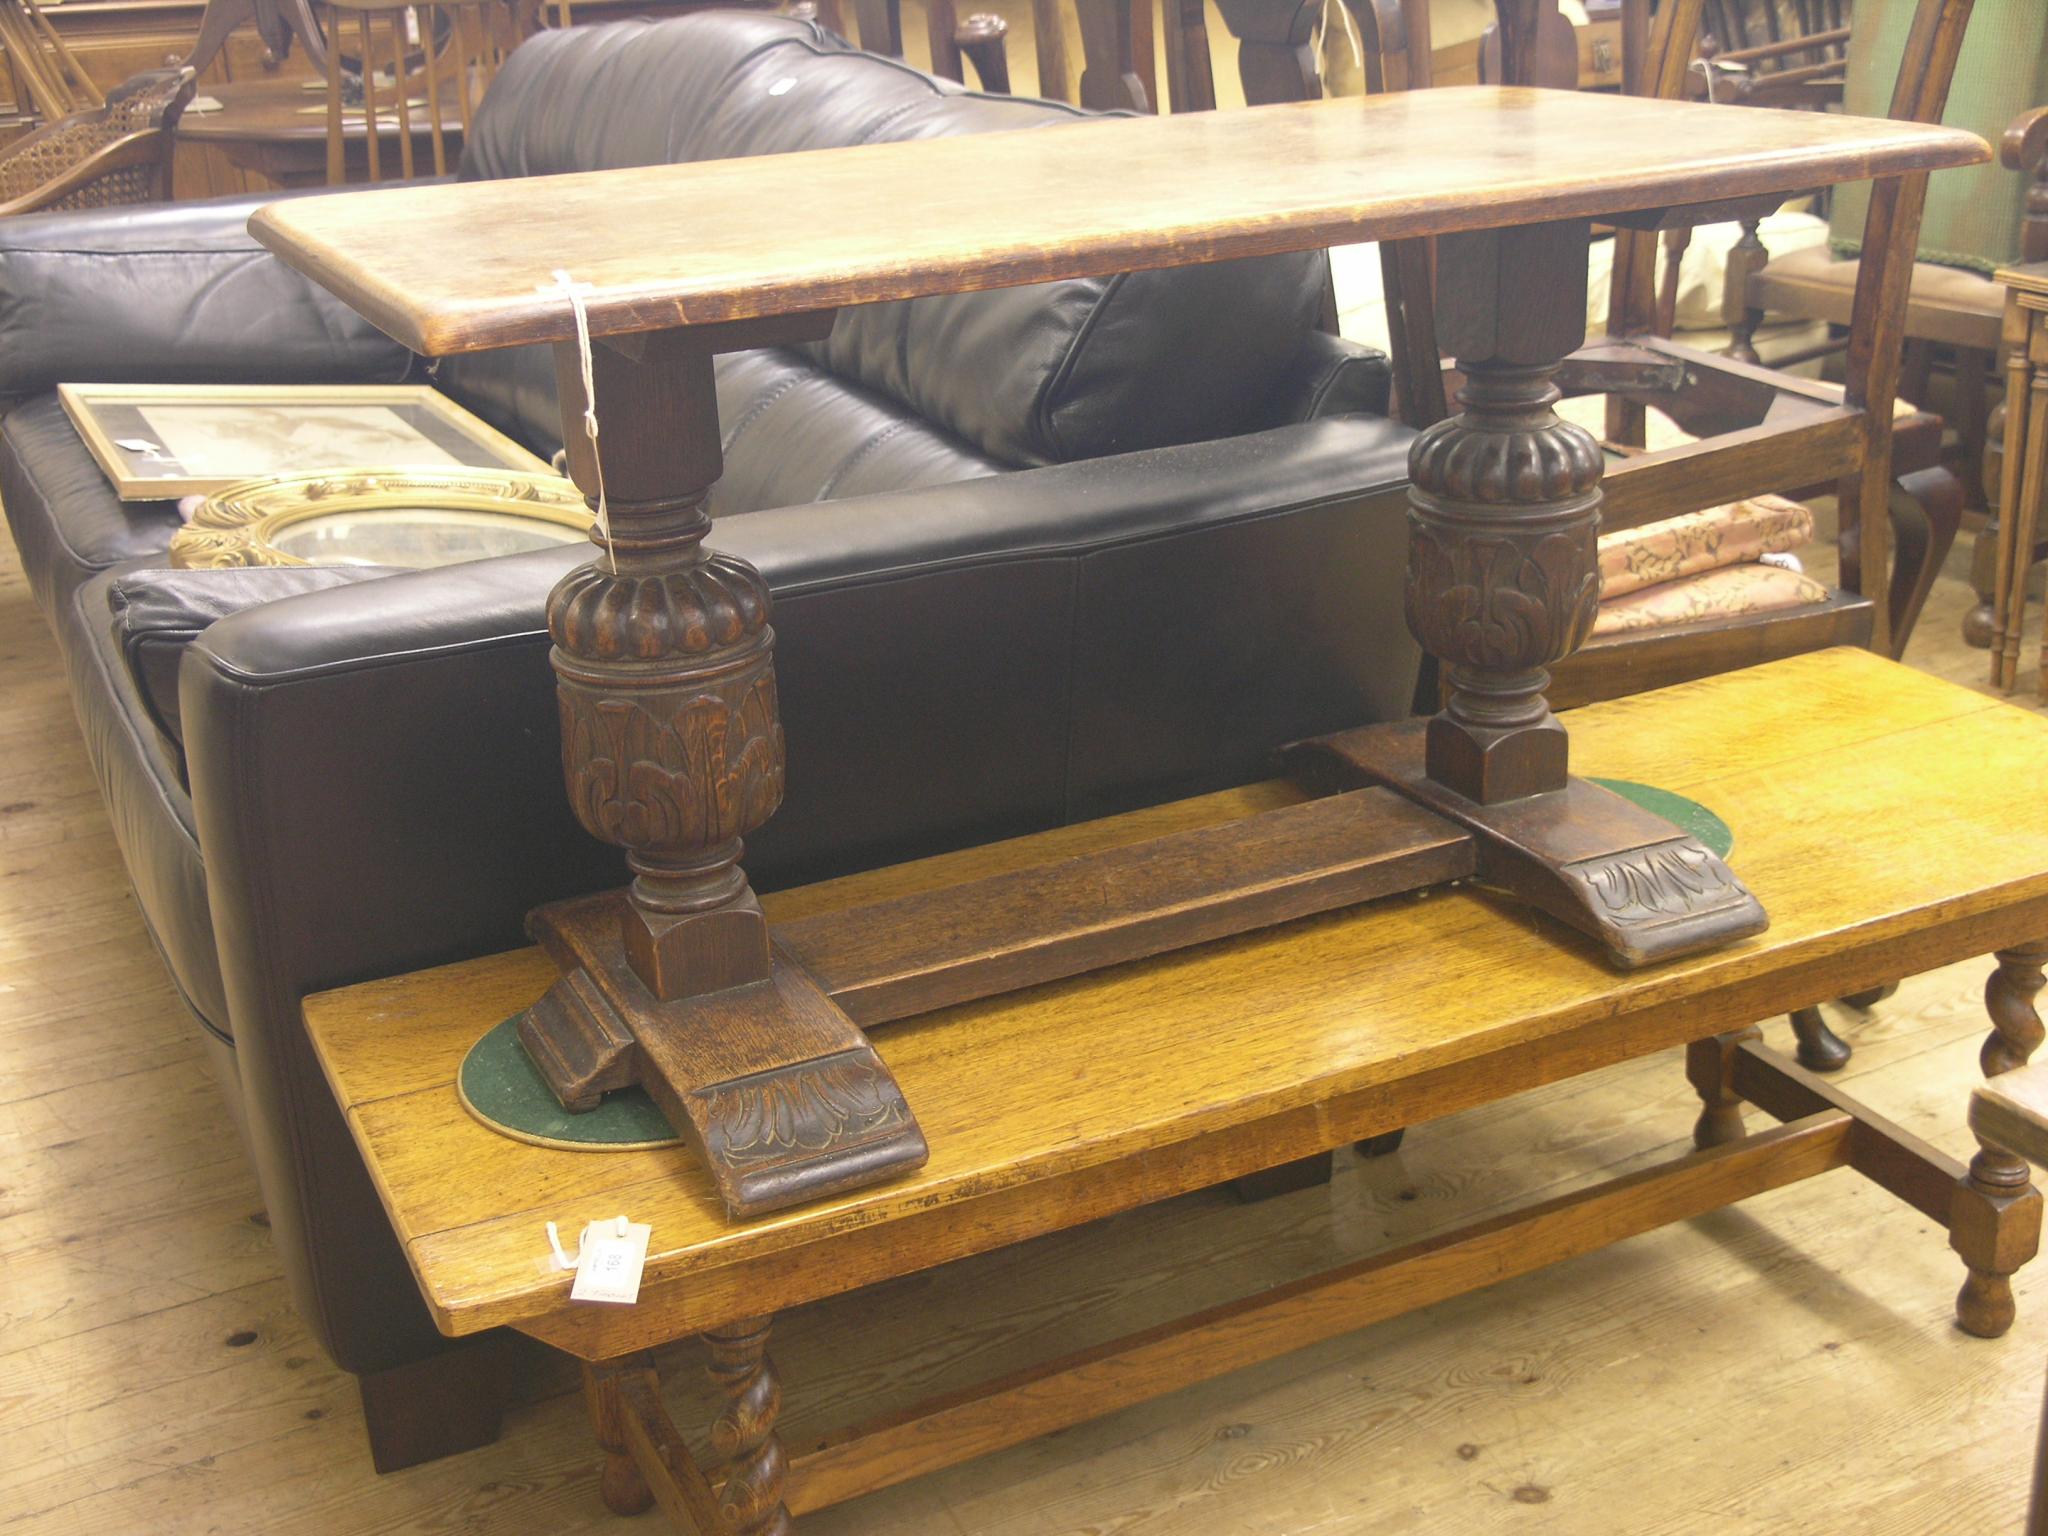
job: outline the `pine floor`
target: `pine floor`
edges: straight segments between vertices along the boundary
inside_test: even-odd
[[[809,1519],[808,1536],[1393,1536],[1656,1536],[1857,1531],[1872,1536],[2001,1536],[2019,1531],[2048,1345],[2048,1265],[2021,1275],[2021,1322],[1998,1344],[1965,1338],[1949,1322],[1959,1271],[1940,1231],[1844,1171]],[[0,1190],[0,1525],[9,1535],[460,1532],[474,1536],[626,1530],[599,1506],[586,1424],[564,1363],[534,1353],[521,1406],[494,1447],[386,1478],[371,1472],[351,1381],[327,1365],[291,1312],[249,1172],[137,915],[78,736],[57,658],[8,550],[0,558]],[[777,1337],[794,1432],[1025,1362],[1453,1223],[1535,1190],[1559,1190],[1678,1150],[1695,1108],[1675,1057],[1664,1055],[1420,1129],[1399,1156],[1368,1164],[1346,1154],[1333,1185],[1250,1208],[1204,1193],[788,1317]],[[1957,1152],[1982,1022],[1982,964],[1916,978],[1871,1017],[1838,1019],[1857,1045],[1856,1090],[1908,1127]],[[1970,683],[1982,665],[1954,639],[1966,589],[1951,573],[1916,638],[1915,663]],[[671,1361],[678,1418],[700,1423],[686,1348]]]

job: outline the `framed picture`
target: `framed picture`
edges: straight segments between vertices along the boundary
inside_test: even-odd
[[[547,474],[550,466],[429,386],[268,386],[61,384],[58,393],[74,425],[123,501],[164,499],[213,493],[244,481],[326,470],[387,468],[504,469]]]

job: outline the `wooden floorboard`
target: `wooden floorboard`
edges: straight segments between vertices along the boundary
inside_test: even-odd
[[[1960,1270],[1939,1229],[1844,1171],[805,1519],[808,1536],[1097,1536],[1434,1536],[1865,1532],[1880,1536],[2002,1536],[2019,1531],[2048,1337],[2048,1269],[2020,1275],[2021,1322],[2003,1342],[1970,1340],[1949,1322]],[[571,1371],[535,1352],[498,1445],[386,1478],[371,1472],[351,1380],[327,1364],[291,1311],[248,1168],[235,1148],[197,1042],[141,926],[77,735],[56,654],[7,550],[0,558],[0,733],[12,748],[0,774],[0,1526],[9,1536],[267,1534],[611,1532]],[[777,1334],[792,1441],[950,1389],[1682,1151],[1695,1106],[1676,1055],[1666,1054],[1417,1129],[1400,1155],[1371,1163],[1343,1153],[1333,1185],[1246,1208],[1221,1191],[1196,1195],[791,1315]],[[1952,1153],[1969,1148],[1961,1115],[1984,1027],[1981,963],[1920,976],[1869,1016],[1834,1010],[1859,1052],[1848,1076],[1875,1107]],[[1908,658],[1976,686],[1984,660],[1958,643],[1966,549],[1952,559]],[[665,1352],[671,1411],[692,1432],[708,1408],[688,1346]]]

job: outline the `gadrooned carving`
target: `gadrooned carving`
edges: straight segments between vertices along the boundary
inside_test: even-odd
[[[767,628],[771,605],[767,584],[753,567],[735,558],[713,554],[682,569],[655,573],[613,572],[597,561],[577,568],[557,583],[549,602],[549,629],[558,648],[583,661],[640,663],[705,656],[744,644]]]
[[[1421,434],[1411,448],[1410,473],[1416,487],[1440,497],[1494,507],[1561,502],[1587,494],[1599,484],[1605,461],[1597,440],[1584,429],[1542,410],[1542,421],[1508,426],[1489,425],[1479,393],[1469,386],[1466,392],[1467,414],[1437,422]]]

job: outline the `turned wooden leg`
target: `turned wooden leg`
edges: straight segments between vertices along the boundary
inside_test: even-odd
[[[627,1438],[622,1390],[627,1377],[644,1381],[651,1391],[656,1377],[649,1358],[643,1355],[617,1361],[583,1364],[585,1398],[604,1460],[600,1476],[600,1492],[607,1509],[616,1514],[629,1516],[643,1512],[654,1503],[653,1493],[634,1459]]]
[[[1754,365],[1761,362],[1754,345],[1754,335],[1764,318],[1764,311],[1749,304],[1750,281],[1768,264],[1769,255],[1759,236],[1757,219],[1744,219],[1742,223],[1742,235],[1730,253],[1724,277],[1723,318],[1732,333],[1728,355],[1739,361]]]
[[[766,1317],[736,1323],[704,1334],[710,1353],[709,1372],[728,1401],[712,1428],[712,1444],[727,1468],[719,1498],[723,1516],[734,1536],[787,1536],[794,1526],[781,1497],[787,1467],[783,1447],[774,1430],[780,1409],[780,1385],[765,1350],[771,1321]]]
[[[1687,1046],[1686,1075],[1702,1102],[1702,1111],[1694,1126],[1694,1143],[1701,1150],[1743,1139],[1745,1133],[1741,1101],[1733,1087],[1736,1053],[1744,1043],[1761,1040],[1760,1032],[1755,1026],[1693,1042]]]
[[[1801,1065],[1814,1072],[1833,1072],[1846,1065],[1852,1054],[1851,1048],[1829,1026],[1817,1006],[1795,1010],[1790,1019],[1797,1041],[1797,1059]]]
[[[2038,1250],[2041,1198],[2032,1188],[2027,1160],[1978,1136],[1979,1148],[1958,1188],[1951,1219],[1951,1244],[1966,1263],[1968,1274],[1957,1300],[1957,1319],[1963,1330],[1981,1337],[2000,1337],[2012,1324],[2016,1311],[2009,1277]],[[2034,1001],[2044,985],[2043,963],[2048,960],[2048,940],[1997,952],[1997,968],[1986,985],[1986,1007],[1994,1028],[1979,1056],[1984,1075],[1993,1077],[2023,1065],[2043,1040],[2043,1026]]]

